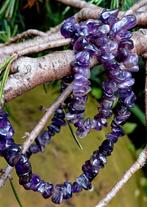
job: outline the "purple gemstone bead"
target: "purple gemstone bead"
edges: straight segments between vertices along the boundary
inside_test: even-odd
[[[63,187],[64,187],[63,190],[63,199],[68,199],[72,197],[72,184],[69,182],[64,182]]]
[[[97,29],[101,24],[102,26],[102,22],[100,20],[96,20],[90,19],[86,21],[86,25],[88,29],[89,34],[93,34],[94,31],[94,34],[96,29],[97,31]]]
[[[35,139],[36,144],[37,144],[40,149],[40,151],[43,151],[46,145],[50,143],[51,137],[48,132],[49,131],[45,131]],[[51,126],[53,126],[52,124]]]
[[[8,122],[7,115],[8,117],[7,113],[6,113],[2,110],[0,108],[0,128],[2,128],[6,127],[6,126]]]
[[[32,174],[33,173],[29,172],[27,173],[26,173],[22,175],[19,176],[19,184],[22,185],[26,184],[26,183],[30,182]]]
[[[135,82],[136,81],[132,78],[129,79],[120,84],[118,84],[118,88],[123,89],[128,88],[134,84]]]
[[[121,107],[120,111],[119,109],[116,116],[114,120],[116,124],[120,125],[121,124],[125,122],[130,116],[131,114],[127,109],[126,107]]]
[[[74,44],[73,48],[75,52],[76,51],[80,51],[84,50],[85,47],[89,45],[88,40],[86,37],[79,37]]]
[[[54,190],[52,196],[52,202],[56,204],[60,204],[62,202],[63,198],[63,186],[57,185],[54,187]]]
[[[62,35],[66,38],[69,38],[74,36],[74,34],[78,29],[78,23],[77,25],[74,17],[70,17],[72,18],[68,18],[68,19],[64,21],[63,25],[61,26],[61,30],[60,30]]]
[[[111,143],[116,143],[118,140],[118,136],[116,134],[112,133],[106,135],[107,139],[111,140],[113,142]]]
[[[45,187],[44,188],[44,192],[43,190],[42,196],[46,199],[50,197],[52,195],[53,191],[53,185],[49,183],[46,183]]]
[[[89,52],[85,51],[80,51],[82,52],[78,52],[75,57],[76,61],[76,65],[77,64],[83,67],[84,66],[89,66],[90,61],[90,57]]]
[[[130,68],[128,68],[126,69],[130,72],[138,72],[139,71],[139,67],[138,66],[134,66]]]
[[[102,45],[107,45],[107,44],[109,40],[106,36],[102,36],[104,37],[101,37],[93,39],[93,42],[98,48],[104,46]]]
[[[46,183],[42,180],[41,180],[38,185],[37,188],[37,192],[40,192],[42,194],[44,192],[46,185]]]
[[[123,129],[119,126],[119,124],[118,126],[114,120],[111,125],[112,127],[112,133],[117,136],[120,137],[124,135]]]
[[[30,189],[34,191],[37,191],[39,185],[41,181],[40,177],[38,175],[32,174],[31,181],[30,180],[31,185],[30,183]]]
[[[122,30],[126,31],[127,30],[133,28],[135,25],[136,27],[136,17],[133,15],[130,15],[126,16],[121,19],[114,24],[111,29],[111,35],[114,36],[114,35]]]
[[[103,82],[103,86],[102,86],[104,91],[108,92],[106,93],[111,95],[114,94],[118,89],[116,82],[109,80],[107,80]]]
[[[104,24],[100,26],[99,27],[97,33],[98,33],[98,37],[102,37],[100,36],[105,35],[109,33],[110,29],[109,25],[108,24]]]
[[[105,139],[99,148],[99,152],[103,154],[105,156],[110,156],[113,150],[113,143],[110,139],[106,139],[106,141]]]
[[[93,160],[91,163],[91,160],[87,160],[83,166],[82,165],[82,170],[86,176],[89,180],[90,181],[92,181],[96,176],[100,168],[101,167],[97,165],[97,166],[91,164],[93,164]]]
[[[126,60],[124,62],[125,67],[126,65],[126,68],[130,68],[135,66],[138,65],[138,55],[133,53],[134,54],[130,54]]]
[[[80,27],[78,32],[78,36],[88,37],[89,35],[89,33],[87,25],[86,25],[82,23],[81,22]]]
[[[132,37],[132,33],[128,31],[122,30],[116,34],[115,39],[118,41],[122,41],[123,39],[126,40],[127,39],[128,40]]]
[[[11,139],[12,139],[13,135],[14,135],[14,131],[9,121],[4,121],[4,120],[0,122],[1,125],[4,125],[4,127],[0,128],[0,138]]]
[[[79,127],[76,133],[76,134],[79,138],[83,138],[89,133],[89,129],[84,128],[86,127],[81,127],[80,129]]]
[[[130,96],[126,97],[123,102],[126,106],[130,108],[131,107],[133,107],[136,99],[136,97],[133,91],[131,91]]]
[[[32,154],[40,152],[40,147],[38,145],[34,144],[32,144],[29,148],[26,153],[27,157],[30,157]]]
[[[100,19],[103,23],[108,24],[111,26],[112,25],[117,21],[117,18],[119,10],[110,10],[112,11],[108,10],[104,10],[100,16]]]
[[[21,158],[20,158],[15,166],[16,172],[18,176],[22,176],[24,174],[30,173],[32,171],[30,162],[26,156],[25,155],[21,155]]]
[[[98,156],[98,161],[99,159],[101,163],[101,167],[105,167],[104,166],[107,162],[107,160],[105,156],[101,153],[99,153]]]
[[[64,126],[66,123],[63,119],[57,118],[54,117],[52,120],[53,125],[60,126]]]
[[[134,48],[134,46],[133,41],[129,39],[130,40],[125,39],[127,40],[122,40],[119,44],[119,48],[125,48],[130,50]]]
[[[76,180],[76,181],[83,189],[88,190],[92,188],[92,186],[89,180],[86,176],[85,174],[81,174]]]
[[[105,99],[102,100],[101,105],[102,109],[107,109],[105,110],[109,109],[112,109],[113,103],[113,101],[105,98]]]
[[[5,149],[7,150],[4,150],[3,155],[6,160],[10,166],[15,166],[18,161],[21,157],[21,150],[19,146],[15,144],[13,144],[9,147]]]
[[[74,67],[73,70],[75,73],[79,74],[88,79],[90,78],[90,69],[88,68],[78,67]]]
[[[81,185],[80,185],[76,182],[75,181],[72,185],[72,191],[73,193],[77,193],[82,191],[82,189]]]
[[[4,150],[14,144],[14,143],[13,139],[10,139],[6,140],[1,140],[0,143],[0,155],[3,156],[3,154]]]

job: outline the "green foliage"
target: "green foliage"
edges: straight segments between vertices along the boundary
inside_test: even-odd
[[[135,105],[131,110],[131,111],[138,119],[145,127],[145,122],[146,124],[145,119],[145,115],[143,111],[142,111],[138,105]]]
[[[101,4],[103,1],[104,0],[91,0],[90,2],[97,5]]]
[[[96,99],[100,99],[102,96],[102,89],[98,87],[92,87],[91,93]]]
[[[123,126],[123,129],[126,134],[129,134],[134,133],[132,132],[136,129],[137,125],[136,123],[128,122]]]
[[[6,0],[5,2],[4,0],[1,8],[0,11],[0,16],[1,18],[12,19],[13,16],[13,19],[15,15],[16,17],[16,13],[18,9],[19,5],[19,1],[17,0]]]
[[[3,64],[0,65],[0,72],[2,72],[1,76],[0,77],[1,80],[0,85],[0,102],[2,99],[3,93],[6,82],[7,82],[10,69],[10,66],[12,62],[13,62],[16,57],[16,55],[12,55],[14,56],[9,57],[5,60]]]
[[[18,25],[16,24],[12,26],[12,25],[7,22],[9,21],[4,20],[3,23],[3,29],[4,30],[0,31],[0,41],[5,42],[7,42],[11,37],[16,35],[18,29]]]
[[[12,190],[17,202],[19,206],[19,207],[23,207],[23,206],[21,202],[17,192],[13,183],[12,179],[9,179]]]
[[[115,9],[119,8],[119,0],[111,0],[110,9]]]

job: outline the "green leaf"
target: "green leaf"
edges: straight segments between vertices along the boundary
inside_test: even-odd
[[[23,207],[23,206],[21,202],[17,192],[12,181],[12,179],[9,179],[11,187],[17,202],[19,206],[19,207]]]
[[[134,5],[136,2],[136,0],[123,0],[122,3],[122,10],[128,10],[132,5],[133,7],[133,3]]]
[[[113,9],[119,8],[119,0],[111,0],[111,3],[110,8]]]
[[[48,86],[45,82],[43,85],[43,89],[46,94],[48,93]]]
[[[67,119],[66,121],[68,126],[73,137],[75,141],[81,150],[83,150],[83,148],[78,139],[73,131],[72,127],[68,121]]]
[[[134,131],[137,126],[137,124],[136,123],[128,122],[126,124],[125,123],[123,127],[122,127],[126,134],[130,134]]]
[[[145,124],[145,115],[143,111],[142,111],[138,105],[136,105],[131,109],[130,110],[140,121],[144,126]]]
[[[12,55],[14,56],[9,57],[7,61],[6,59],[6,66],[5,64],[6,67],[4,71],[4,72],[0,85],[0,102],[2,99],[3,93],[6,82],[7,82],[10,69],[11,63],[16,59],[16,55]]]
[[[97,87],[92,87],[92,88],[91,92],[93,96],[97,99],[100,99],[102,96],[102,89]]]
[[[67,6],[62,13],[63,16],[69,11],[71,7]]]
[[[98,5],[102,2],[104,1],[102,0],[91,0],[90,2],[94,4]]]

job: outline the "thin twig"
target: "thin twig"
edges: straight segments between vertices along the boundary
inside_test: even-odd
[[[4,44],[2,44],[2,47],[6,45],[8,45],[24,38],[31,36],[43,36],[41,37],[46,36],[47,36],[47,34],[41,31],[34,29],[30,29],[22,33],[18,34],[15,36],[11,38]],[[1,44],[0,46],[1,48]]]
[[[30,146],[34,141],[35,139],[39,134],[44,127],[46,123],[51,116],[60,105],[60,104],[64,102],[64,101],[68,96],[71,93],[72,89],[72,84],[70,84],[58,98],[51,106],[51,107],[48,108],[46,112],[40,120],[32,131],[29,135],[25,142],[24,141],[22,153],[25,153]],[[13,169],[13,167],[7,166],[7,167],[4,173],[0,178],[0,188],[4,185],[7,179],[10,175]]]
[[[89,3],[83,0],[55,0],[57,1],[69,6],[70,6],[81,9],[88,7],[91,8],[92,7],[93,8],[97,8],[97,6],[91,3]]]
[[[112,189],[96,206],[97,207],[103,207],[107,206],[107,205],[116,195],[122,188],[124,185],[132,176],[134,174],[145,165],[147,158],[147,145],[145,148],[140,154],[137,160],[136,161],[124,175],[117,183]]]
[[[128,15],[136,13],[135,12],[146,4],[147,4],[147,0],[144,0],[140,1],[133,5],[129,10],[125,12],[125,15]]]
[[[20,51],[18,53],[19,56],[22,56],[26,54],[34,53],[43,51],[49,49],[63,46],[68,45],[71,41],[70,39],[66,39],[62,38],[63,39],[59,39],[51,41],[47,43],[43,43],[39,45],[35,45],[31,47],[23,49]]]

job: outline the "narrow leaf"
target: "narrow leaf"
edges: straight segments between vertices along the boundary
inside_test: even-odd
[[[17,192],[12,181],[12,179],[9,179],[11,187],[17,202],[19,206],[19,207],[23,207],[23,206],[21,202]]]
[[[73,137],[75,141],[81,150],[83,150],[83,148],[78,139],[73,131],[72,127],[69,122],[70,121],[66,120],[68,126]]]
[[[119,0],[111,0],[111,3],[110,8],[113,9],[119,8]]]
[[[7,64],[6,68],[4,72],[2,80],[0,86],[0,101],[1,101],[3,94],[4,89],[6,82],[7,82],[10,69],[11,64],[14,60],[16,57],[17,56],[11,56],[8,63]]]
[[[140,109],[138,105],[136,105],[131,109],[130,110],[140,121],[144,126],[145,124],[145,115],[141,109]]]
[[[98,5],[104,0],[91,0],[90,2],[94,4]]]

